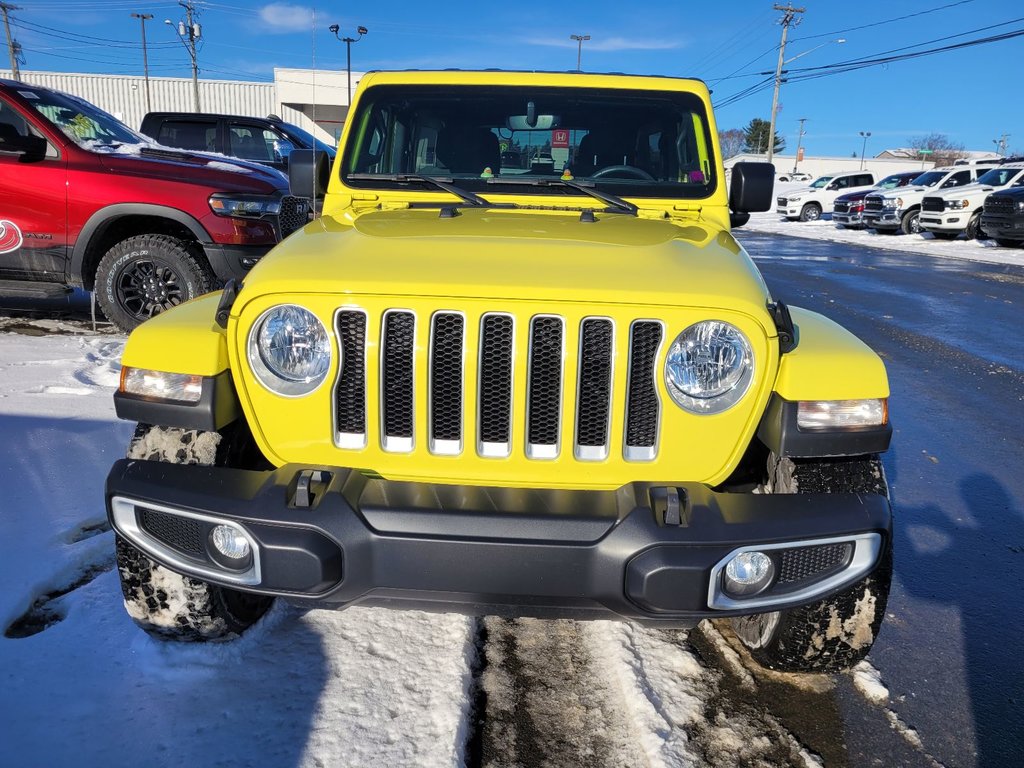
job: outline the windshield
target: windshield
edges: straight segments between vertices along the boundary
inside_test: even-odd
[[[290,123],[278,123],[277,126],[288,136],[298,138],[300,143],[308,148],[312,147],[327,152],[332,159],[335,155],[336,151],[334,147],[316,138],[300,127]]]
[[[1008,184],[1024,172],[1021,168],[995,168],[986,172],[978,178],[977,183],[985,185],[996,186],[1004,186]]]
[[[824,187],[831,181],[833,177],[829,176],[824,176],[826,177],[820,177],[809,186],[814,189],[819,189]]]
[[[895,174],[886,177],[880,182],[879,182],[877,186],[882,189],[890,189],[897,188],[906,184],[907,180],[906,176],[902,174]]]
[[[149,142],[112,116],[87,102],[70,95],[57,92],[19,88],[19,91],[35,109],[80,146],[87,148],[97,145],[130,144],[144,144]]]
[[[408,187],[409,175],[434,176],[455,180],[460,187],[473,192],[522,193],[527,186],[532,193],[555,195],[578,194],[578,190],[563,184],[542,184],[544,180],[566,178],[597,184],[616,195],[680,198],[706,198],[716,187],[713,145],[701,99],[689,93],[578,88],[384,85],[369,88],[359,103],[340,170],[350,187]]]
[[[946,177],[948,172],[944,171],[929,171],[921,175],[914,179],[913,184],[919,186],[931,187],[934,186],[940,182]]]

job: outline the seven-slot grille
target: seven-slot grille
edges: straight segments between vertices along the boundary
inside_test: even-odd
[[[606,317],[585,317],[571,333],[564,317],[538,314],[526,321],[504,312],[488,312],[473,320],[456,311],[437,311],[429,317],[429,343],[425,361],[416,359],[416,328],[420,319],[411,310],[387,310],[379,321],[379,338],[364,310],[346,307],[337,313],[336,328],[343,361],[334,392],[336,441],[340,448],[361,449],[373,438],[388,452],[410,452],[423,446],[434,455],[457,455],[468,447],[482,457],[506,457],[517,451],[512,436],[516,424],[524,425],[526,457],[533,459],[554,459],[567,449],[580,461],[602,460],[610,456],[613,418],[623,418],[623,458],[645,462],[657,458],[661,404],[656,384],[657,356],[664,333],[660,321],[636,320],[628,325],[629,347],[626,391],[614,392],[616,322]],[[379,414],[367,413],[367,366],[375,363],[365,350],[379,348]],[[417,388],[426,388],[427,438],[423,445],[417,440],[415,407]],[[518,334],[525,334],[529,357],[525,381],[515,381],[515,352]],[[566,380],[567,339],[578,345],[575,380]],[[474,359],[476,403],[466,403],[467,359]],[[572,435],[562,433],[566,400],[574,403]],[[525,386],[525,413],[515,413],[514,390]],[[468,349],[468,322],[479,323],[475,349]],[[476,434],[465,434],[467,407],[475,412]]]
[[[925,197],[922,201],[922,211],[927,212],[941,212],[945,210],[946,203],[942,198],[936,197]]]

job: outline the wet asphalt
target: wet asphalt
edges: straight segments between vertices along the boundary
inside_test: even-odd
[[[839,678],[836,695],[849,766],[930,765],[994,767],[1024,765],[1024,448],[1024,267],[984,264],[738,231],[738,238],[757,262],[775,298],[825,314],[857,334],[884,358],[890,379],[894,442],[884,461],[892,492],[895,520],[895,578],[887,618],[869,658],[892,695],[886,707],[867,707],[846,678]],[[891,726],[893,714],[920,737],[922,748],[909,754],[890,740],[903,729],[879,729],[878,708]]]

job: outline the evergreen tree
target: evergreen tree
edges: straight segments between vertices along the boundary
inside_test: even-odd
[[[770,122],[757,118],[753,118],[744,130],[745,142],[747,151],[758,154],[766,154],[768,150],[768,139],[770,128]],[[776,132],[774,136],[774,152],[778,153],[785,148],[785,140]]]

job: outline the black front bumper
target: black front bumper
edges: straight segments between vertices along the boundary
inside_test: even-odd
[[[986,211],[982,213],[981,228],[985,234],[992,238],[1012,240],[1024,240],[1024,215],[1002,214],[993,214]]]
[[[370,478],[350,469],[329,468],[321,474],[293,465],[263,472],[120,459],[111,469],[106,488],[108,514],[116,531],[170,569],[223,585],[322,605],[385,604],[398,607],[551,617],[594,618],[620,617],[687,627],[704,618],[745,614],[805,603],[836,591],[873,569],[892,536],[889,500],[874,494],[765,495],[715,492],[698,483],[667,487],[635,482],[614,491],[492,488],[401,482]],[[850,559],[860,558],[860,569],[821,575],[816,584],[774,585],[751,602],[719,601],[722,560],[739,547],[755,545],[786,558],[818,562],[832,540],[861,536]],[[258,556],[244,572],[218,565],[208,534],[213,525],[228,523],[243,529]]]

